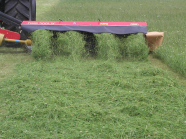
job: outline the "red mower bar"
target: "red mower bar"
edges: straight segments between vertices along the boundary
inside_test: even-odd
[[[122,34],[126,34],[143,33],[147,34],[147,23],[145,22],[92,22],[74,21],[23,21],[21,24],[21,28],[29,33],[34,31],[40,29],[55,31],[80,31],[94,33],[103,33]]]

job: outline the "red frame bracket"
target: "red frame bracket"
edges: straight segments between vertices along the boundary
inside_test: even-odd
[[[11,31],[0,28],[0,34],[4,34],[4,38],[9,39],[21,40],[20,39],[20,34],[16,32]]]

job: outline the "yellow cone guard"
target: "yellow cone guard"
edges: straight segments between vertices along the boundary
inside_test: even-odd
[[[4,39],[4,34],[0,34],[0,45],[1,45]]]
[[[145,36],[147,43],[147,44],[150,49],[150,51],[154,51],[156,49],[160,46],[161,46],[162,42],[163,42],[164,32],[148,32]]]

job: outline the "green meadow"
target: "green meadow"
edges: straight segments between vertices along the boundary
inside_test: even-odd
[[[53,10],[54,6],[50,6],[50,2],[46,2],[46,4],[44,4],[44,8],[38,8],[38,20],[56,20],[61,19],[65,21],[98,21],[99,18],[102,21],[134,22],[147,22],[148,27],[147,28],[148,32],[156,31],[165,33],[165,35],[162,46],[155,52],[154,56],[160,59],[173,69],[175,71],[185,76],[186,72],[186,66],[185,59],[186,59],[185,52],[186,54],[185,46],[186,48],[185,42],[186,30],[184,25],[186,21],[185,16],[186,12],[185,7],[185,0],[166,0],[162,1],[158,0],[153,1],[151,0],[139,0],[141,1],[133,0],[93,0],[76,0],[78,1],[71,0],[65,1],[61,0],[63,1],[58,1],[58,5],[55,5],[55,13]],[[37,2],[42,5],[42,1]]]
[[[153,54],[148,55],[148,49],[141,34],[133,35],[126,38],[119,38],[111,34],[93,34],[96,39],[95,55],[91,55],[92,51],[84,48],[85,42],[83,35],[77,32],[56,33],[57,37],[53,37],[53,32],[42,30],[35,31],[31,35],[34,41],[32,54],[25,53],[24,49],[18,48],[10,48],[0,47],[0,138],[4,139],[11,138],[50,138],[79,139],[83,138],[94,139],[116,139],[161,138],[182,139],[186,138],[186,84],[185,77],[186,73],[185,54],[186,50],[185,45],[185,8],[186,2],[182,0],[166,0],[162,1],[158,0],[84,0],[37,0],[37,20],[50,20],[54,21],[60,19],[68,21],[100,21],[143,22],[147,22],[148,26],[148,31],[154,31],[165,32],[163,43]]]

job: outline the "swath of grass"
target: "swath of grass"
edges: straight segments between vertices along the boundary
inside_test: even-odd
[[[145,40],[143,36],[144,35],[140,33],[138,34],[132,35],[127,38],[124,43],[126,48],[122,50],[126,51],[125,54],[129,59],[138,60],[147,60],[148,58],[149,49],[148,48],[146,44],[145,45]]]
[[[115,38],[113,34],[107,33],[103,33],[101,34],[95,34],[96,38],[96,39],[98,43],[96,50],[97,50],[97,54],[98,58],[108,60],[113,60],[121,58],[120,59],[122,58],[120,50],[118,46],[117,40]]]
[[[137,60],[147,60],[149,51],[147,45],[145,44],[145,40],[142,34],[134,34],[130,35],[126,38],[125,35],[118,36],[110,33],[94,34],[95,38],[96,39],[91,39],[89,35],[89,40],[85,41],[86,35],[87,34],[80,33],[75,31],[59,32],[55,32],[43,30],[38,30],[36,31],[32,33],[32,37],[34,42],[32,52],[33,50],[32,55],[35,59],[48,59],[52,57],[53,56],[65,56],[66,58],[70,58],[74,60],[83,58],[92,57],[89,52],[93,51],[95,52],[94,57],[105,60],[120,60],[124,59]],[[87,46],[87,44],[93,45],[90,43],[95,43],[95,46]],[[96,42],[91,42],[91,41],[95,41]]]
[[[74,60],[82,58],[85,54],[85,41],[83,39],[83,35],[77,32],[73,31],[67,31],[69,32],[61,33],[57,33],[57,38],[53,40],[54,42],[53,50],[56,55],[67,56],[73,59]]]
[[[52,32],[45,30],[38,30],[34,31],[31,35],[32,35],[32,42],[33,40],[32,49],[32,53],[31,53],[34,58],[37,59],[49,59],[52,55],[51,46],[52,48],[52,43],[51,41],[53,34]]]
[[[94,58],[96,58],[106,60],[121,60],[127,58],[125,59],[136,60],[147,60],[148,56],[148,51],[149,51],[142,34],[134,34],[127,36],[126,38],[124,34],[119,37],[116,35],[108,33],[94,34],[87,39],[86,38],[86,34],[80,33],[75,31],[59,32],[42,30],[38,30],[32,33],[33,42],[34,40],[35,42],[33,45],[33,49],[32,56],[37,59],[47,59],[52,57],[50,56],[65,56],[66,58],[70,58],[74,60],[80,59],[83,58],[91,57],[93,56],[89,53],[91,52],[95,52],[94,54]],[[94,42],[96,46],[91,46]],[[90,37],[95,37],[95,40],[94,38]]]
[[[18,74],[13,77],[8,78],[7,80],[0,84],[0,95],[4,98],[0,103],[1,108],[7,111],[1,118],[0,125],[0,133],[3,138],[28,138],[32,137],[37,138],[114,138],[145,138],[149,137],[154,138],[185,138],[185,118],[184,114],[185,96],[185,90],[179,85],[175,79],[170,76],[168,72],[153,67],[147,62],[115,62],[96,60],[73,61],[65,58],[52,62],[40,61],[28,63],[24,63],[17,65],[16,71]]]

